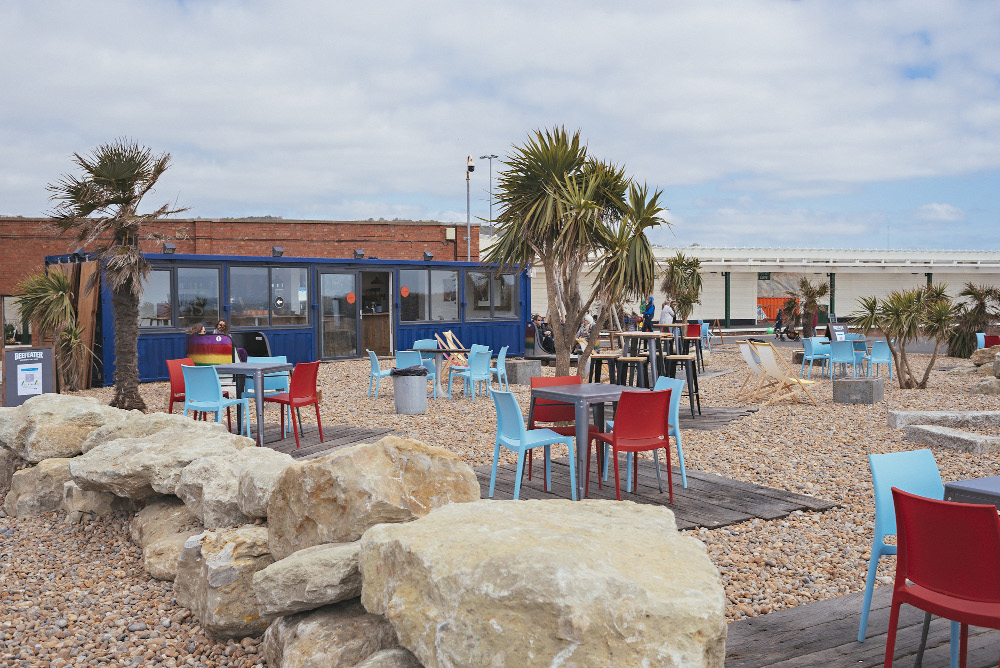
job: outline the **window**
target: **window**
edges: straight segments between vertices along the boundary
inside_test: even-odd
[[[230,297],[230,327],[274,327],[304,325],[309,323],[308,269],[304,267],[266,267],[234,266],[230,269],[229,291]]]
[[[460,321],[458,271],[451,270],[404,269],[399,271],[400,321]]]
[[[492,301],[493,307],[493,318],[514,318],[518,317],[519,304],[517,296],[517,276],[513,274],[501,274],[494,277]]]
[[[139,310],[139,327],[170,327],[175,326],[172,320],[172,311],[171,270],[152,270],[144,281]]]
[[[400,321],[414,321],[429,320],[428,305],[428,271],[424,269],[417,270],[400,270],[399,274],[400,294]]]
[[[517,318],[520,305],[518,300],[517,283],[517,274],[499,274],[467,270],[465,276],[466,319]]]
[[[446,320],[455,321],[459,320],[458,291],[458,272],[454,270],[430,270],[431,279],[430,320]]]
[[[466,319],[491,319],[490,284],[490,276],[487,272],[466,271],[465,291],[466,311]]]
[[[178,320],[177,326],[185,328],[203,321],[209,330],[220,320],[219,297],[219,269],[213,268],[177,267]]]

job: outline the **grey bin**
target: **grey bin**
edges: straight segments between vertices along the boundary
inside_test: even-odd
[[[400,369],[396,368],[391,370],[393,385],[395,408],[397,414],[425,414],[427,409],[427,368],[423,366],[413,366]]]

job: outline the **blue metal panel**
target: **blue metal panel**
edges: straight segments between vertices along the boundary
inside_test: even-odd
[[[165,381],[169,378],[166,360],[171,359],[180,359],[186,357],[186,334],[173,332],[171,333],[145,333],[138,338],[139,374],[140,382]],[[113,379],[106,376],[104,381],[108,385],[113,384]]]
[[[315,339],[313,329],[282,329],[272,330],[262,329],[268,339],[272,355],[285,355],[290,363],[294,364],[313,361],[316,359]]]
[[[410,348],[417,339],[432,338],[449,329],[467,347],[476,344],[488,345],[496,355],[502,346],[509,346],[508,356],[524,355],[524,334],[525,324],[516,320],[442,324],[437,326],[431,324],[399,325],[397,348],[402,349]]]

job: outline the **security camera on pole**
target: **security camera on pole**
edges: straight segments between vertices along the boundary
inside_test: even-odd
[[[472,156],[467,156],[467,172],[466,176],[467,186],[467,233],[466,237],[467,243],[467,261],[471,261],[471,217],[470,194],[470,176],[475,168],[475,164],[471,157]]]

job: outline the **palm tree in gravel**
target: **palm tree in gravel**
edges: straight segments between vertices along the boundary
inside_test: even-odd
[[[957,325],[950,335],[948,341],[948,356],[967,358],[976,350],[976,333],[987,333],[1000,319],[1000,287],[989,285],[978,285],[968,282],[958,296],[965,300],[956,306],[956,315]]]
[[[164,205],[151,213],[138,213],[138,207],[143,197],[152,191],[157,181],[169,166],[170,154],[154,156],[151,150],[124,138],[100,146],[87,156],[74,153],[74,161],[83,172],[82,176],[65,175],[57,182],[48,186],[52,200],[58,202],[51,214],[61,232],[77,231],[77,242],[92,248],[100,260],[105,283],[111,292],[115,332],[115,394],[110,404],[119,408],[145,410],[146,406],[139,392],[138,358],[137,349],[140,298],[150,267],[142,253],[140,243],[145,223],[186,210]],[[87,289],[95,289],[99,274],[95,274]]]

